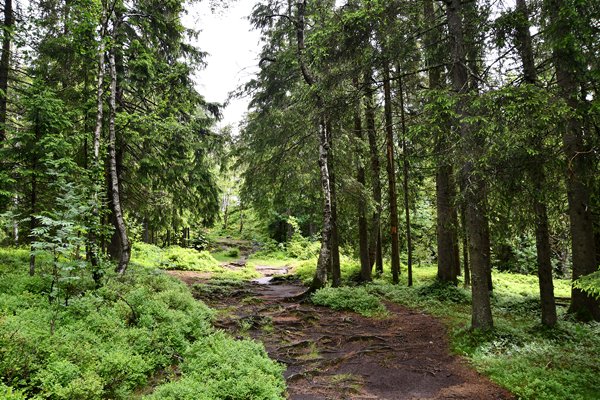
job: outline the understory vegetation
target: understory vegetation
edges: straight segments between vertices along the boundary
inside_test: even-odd
[[[406,287],[406,274],[404,269],[399,286],[392,284],[389,271],[365,286],[328,287],[317,291],[312,298],[315,303],[337,309],[351,310],[366,316],[380,317],[385,315],[385,302],[389,301],[427,312],[442,319],[448,325],[453,351],[465,357],[480,371],[522,399],[547,399],[551,400],[572,399],[586,400],[597,398],[597,379],[600,369],[597,361],[600,357],[600,323],[581,324],[574,321],[567,313],[566,304],[558,307],[560,321],[555,329],[543,328],[537,320],[540,311],[538,282],[535,276],[493,271],[494,292],[492,299],[492,309],[496,324],[494,331],[487,333],[469,329],[471,294],[469,290],[436,281],[436,267],[420,267],[414,269],[414,287]],[[568,297],[570,290],[570,281],[558,278],[555,282],[556,297]],[[342,263],[343,276],[358,277],[359,267],[358,263]],[[311,277],[309,265],[298,261],[299,268],[294,270],[301,277]],[[355,281],[349,280],[346,284],[355,285]]]
[[[0,375],[2,379],[0,397],[11,399],[129,399],[133,398],[164,399],[281,399],[285,388],[281,366],[269,359],[262,345],[248,340],[240,341],[214,329],[211,324],[213,313],[207,306],[193,298],[186,286],[156,268],[164,264],[152,264],[155,260],[183,254],[195,269],[208,256],[200,253],[194,258],[186,250],[169,248],[163,251],[145,246],[137,255],[128,274],[122,276],[112,273],[106,274],[100,287],[95,288],[93,281],[77,283],[77,292],[67,293],[67,282],[62,282],[60,291],[52,283],[51,264],[39,261],[39,274],[30,278],[24,271],[30,254],[27,250],[0,249]]]

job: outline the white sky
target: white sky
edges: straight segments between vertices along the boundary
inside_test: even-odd
[[[204,0],[188,7],[188,14],[183,18],[185,26],[202,31],[195,44],[199,49],[208,53],[206,69],[199,72],[196,77],[197,88],[207,101],[223,103],[227,100],[229,93],[252,78],[258,70],[258,54],[260,50],[260,36],[258,31],[253,31],[247,18],[250,14],[255,0],[242,0],[232,1],[227,9],[211,13],[210,6],[208,0]],[[249,99],[232,99],[227,107],[223,110],[224,118],[219,127],[231,124],[236,132],[238,125],[247,109]]]

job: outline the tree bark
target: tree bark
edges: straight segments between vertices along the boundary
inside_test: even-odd
[[[111,79],[110,89],[111,87],[109,106],[110,104],[109,125],[109,141],[108,145],[109,151],[109,169],[110,183],[109,187],[111,198],[111,202],[112,212],[114,216],[116,233],[117,233],[120,245],[120,255],[116,271],[122,275],[126,270],[130,259],[130,245],[123,214],[120,197],[119,179],[117,167],[116,144],[116,130],[115,126],[116,110],[117,82],[117,77],[114,46],[109,53],[109,67]]]
[[[374,91],[370,83],[372,79],[370,71],[365,73],[364,79],[365,95],[365,120],[366,124],[370,155],[371,167],[371,175],[373,191],[373,198],[375,205],[375,209],[373,213],[372,220],[371,230],[369,235],[370,239],[369,248],[369,259],[371,270],[375,262],[376,265],[376,271],[379,275],[383,273],[383,267],[381,241],[381,226],[380,222],[382,207],[382,193],[380,177],[380,168],[379,151],[377,143],[377,135],[375,117]]]
[[[12,0],[5,0],[4,5],[4,12],[2,50],[0,61],[0,146],[6,138],[7,106],[8,92],[8,86],[11,52],[11,44],[14,25],[13,5]]]
[[[321,115],[319,123],[319,157],[318,161],[320,170],[321,183],[324,203],[323,208],[323,225],[321,246],[315,274],[308,292],[312,292],[320,288],[324,287],[327,281],[327,271],[332,262],[331,245],[333,227],[332,216],[332,187],[330,179],[329,160],[330,143],[325,118]],[[316,84],[316,80],[310,71],[304,59],[305,45],[304,33],[305,29],[305,18],[306,0],[297,2],[297,17],[295,25],[296,29],[297,49],[297,59],[299,64],[300,70],[306,84],[312,86]],[[315,105],[318,111],[322,111],[324,106],[322,98],[317,93],[315,96]]]
[[[314,291],[325,286],[327,279],[327,270],[329,265],[331,265],[331,241],[332,223],[331,186],[328,162],[328,141],[326,128],[324,122],[320,123],[319,148],[319,163],[322,189],[324,198],[322,240],[316,271],[311,284],[309,291]]]
[[[410,214],[409,193],[409,169],[408,152],[406,136],[405,106],[404,95],[403,81],[400,77],[399,82],[399,91],[401,115],[402,141],[403,161],[403,195],[406,227],[407,249],[407,278],[409,287],[413,286],[412,255],[412,240]]]
[[[359,250],[361,267],[360,274],[360,280],[364,282],[368,282],[372,280],[371,271],[371,266],[369,257],[368,222],[367,224],[365,192],[366,184],[366,175],[363,163],[363,156],[362,151],[364,139],[361,116],[361,108],[360,103],[355,105],[354,118],[354,132],[357,143],[355,147],[357,162],[357,181],[359,185],[358,215]],[[358,89],[358,79],[354,79],[354,86]]]
[[[493,328],[489,289],[491,268],[490,261],[490,245],[486,195],[487,189],[485,181],[480,172],[475,169],[472,155],[479,157],[482,151],[482,145],[464,120],[459,122],[462,141],[462,151],[465,158],[461,173],[464,184],[464,205],[466,221],[466,228],[469,239],[469,256],[471,264],[472,280],[472,325],[473,329],[489,330]],[[461,10],[461,0],[446,0],[446,8],[452,61],[451,66],[451,77],[453,90],[460,96],[457,113],[462,120],[468,116],[464,96],[469,93],[469,83],[466,65],[464,31]]]
[[[572,115],[566,119],[561,127],[563,131],[563,150],[567,163],[566,179],[572,249],[573,279],[595,272],[598,266],[595,247],[593,220],[593,210],[590,196],[591,190],[591,176],[590,149],[585,144],[582,128],[578,120],[578,115]],[[563,0],[547,0],[553,35],[551,42],[553,49],[553,60],[560,95],[571,109],[573,113],[577,114],[580,105],[578,97],[579,89],[576,72],[574,65],[577,61],[577,50],[573,48],[571,33],[571,22],[564,11],[565,6]],[[574,287],[571,295],[572,299],[569,311],[581,320],[600,320],[600,301]]]
[[[100,42],[98,52],[98,70],[96,100],[96,119],[93,137],[93,149],[92,176],[94,188],[93,196],[92,223],[92,227],[88,235],[87,256],[92,267],[92,272],[93,278],[97,285],[100,283],[100,271],[98,271],[98,237],[95,226],[101,222],[99,217],[100,211],[98,182],[97,181],[101,171],[100,152],[100,148],[104,114],[104,86],[105,64],[105,56],[106,14],[103,18],[100,36]],[[104,248],[104,238],[102,246]]]
[[[388,193],[390,208],[390,223],[391,245],[391,266],[393,283],[396,284],[399,282],[400,269],[399,248],[398,218],[397,197],[394,157],[394,144],[391,90],[389,64],[385,61],[384,70],[384,110],[386,130],[386,154],[388,182]]]
[[[331,204],[331,220],[332,224],[331,239],[331,270],[332,286],[337,287],[341,286],[341,271],[339,245],[338,217],[337,214],[337,201],[336,184],[332,149],[333,147],[333,135],[331,123],[327,118],[325,125],[327,134],[327,139],[329,143],[328,162],[330,178]]]
[[[457,233],[458,221],[455,203],[456,199],[456,186],[452,164],[448,160],[450,150],[448,132],[452,127],[448,126],[448,131],[442,131],[435,139],[435,151],[437,156],[436,165],[436,209],[437,213],[436,224],[437,262],[438,269],[437,278],[443,282],[450,282],[456,284],[460,268],[460,259],[458,251],[458,237]],[[439,48],[442,37],[441,27],[431,30],[425,37],[426,45],[429,50],[427,56],[429,87],[435,90],[442,89],[441,67],[436,67],[440,62]],[[437,21],[432,0],[424,0],[424,16],[426,21]]]
[[[540,294],[542,324],[551,327],[557,323],[557,317],[553,284],[549,227],[547,212],[545,191],[546,187],[546,180],[544,170],[544,160],[534,156],[529,161],[529,173],[534,189],[532,201],[535,215],[535,228],[537,259]],[[516,36],[517,46],[522,63],[524,74],[524,81],[528,84],[534,85],[537,81],[537,74],[534,61],[531,36],[529,30],[529,14],[525,0],[516,0],[516,10],[520,15],[516,29]],[[531,146],[541,146],[544,139],[537,134],[531,140]]]
[[[30,207],[30,249],[29,272],[29,276],[34,276],[35,272],[36,264],[36,257],[34,253],[34,243],[36,239],[36,234],[35,236],[34,231],[37,226],[36,215],[37,209],[37,156],[33,155],[32,165],[31,182]],[[37,132],[36,137],[40,135]],[[35,129],[38,131],[38,128]]]

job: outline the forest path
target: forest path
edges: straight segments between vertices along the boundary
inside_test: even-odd
[[[386,304],[390,315],[385,318],[367,318],[352,312],[335,311],[328,308],[296,302],[290,298],[306,290],[301,284],[275,280],[270,284],[210,280],[205,276],[188,273],[184,276],[172,273],[192,287],[195,296],[219,311],[215,325],[239,337],[250,337],[263,343],[271,357],[287,367],[284,374],[288,384],[288,398],[293,400],[364,399],[512,399],[513,396],[473,370],[461,358],[450,354],[446,331],[442,323],[431,316],[391,303]],[[277,275],[279,271],[272,267],[256,268],[264,275]],[[233,263],[229,268],[234,268],[240,263]]]

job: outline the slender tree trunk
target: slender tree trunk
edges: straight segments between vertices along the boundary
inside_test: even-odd
[[[363,133],[361,117],[361,108],[360,103],[355,106],[354,119],[354,133],[356,138],[357,180],[360,191],[358,201],[358,224],[360,261],[361,265],[360,281],[367,282],[372,280],[371,273],[371,266],[369,257],[368,222],[367,224],[365,192],[366,184],[366,175],[363,160]],[[358,79],[354,79],[354,86],[358,89],[359,84]]]
[[[375,205],[375,209],[373,213],[371,229],[369,236],[370,240],[369,247],[369,261],[372,270],[373,263],[376,263],[376,271],[379,275],[383,273],[383,267],[381,241],[381,226],[380,219],[382,208],[382,193],[380,177],[380,168],[379,151],[377,143],[377,135],[375,117],[374,91],[370,83],[372,79],[370,70],[364,75],[365,99],[365,119],[370,152],[371,170],[371,175],[373,191],[373,198]]]
[[[111,89],[109,105],[110,105],[109,126],[109,162],[110,188],[112,210],[115,220],[115,226],[118,236],[120,244],[120,255],[116,271],[122,275],[126,270],[130,259],[130,244],[126,229],[121,203],[120,196],[119,179],[117,167],[116,145],[116,130],[115,126],[116,108],[117,84],[117,77],[114,46],[109,53],[109,65],[111,80]]]
[[[244,223],[243,203],[240,203],[240,219],[239,234],[241,235],[243,231]]]
[[[404,95],[403,81],[400,77],[399,84],[400,105],[401,113],[402,141],[403,161],[403,195],[405,215],[407,246],[407,273],[408,285],[410,288],[413,284],[413,275],[412,266],[413,262],[412,247],[412,240],[410,214],[409,193],[409,167],[408,152],[406,136],[405,106]],[[400,73],[400,68],[397,69]]]
[[[143,242],[149,244],[150,242],[149,225],[147,217],[144,217],[143,222]]]
[[[17,246],[19,245],[19,222],[17,218],[13,217],[13,233],[14,245]],[[17,209],[19,205],[19,196],[15,195],[13,199],[13,203],[16,210]]]
[[[339,247],[339,235],[338,226],[336,182],[335,177],[333,157],[333,133],[331,123],[327,118],[325,126],[327,133],[327,139],[329,143],[328,161],[330,178],[331,192],[331,205],[332,221],[331,244],[331,270],[332,286],[337,287],[341,286],[341,271]]]
[[[471,262],[472,282],[472,327],[477,329],[488,330],[493,328],[489,289],[491,268],[490,261],[490,246],[486,194],[487,190],[485,181],[480,172],[475,169],[475,164],[470,157],[479,157],[482,151],[481,144],[465,121],[460,121],[460,127],[463,155],[467,158],[462,167],[462,175],[465,188],[463,193],[467,232],[469,239],[469,257]],[[463,23],[461,13],[461,0],[448,0],[446,4],[448,27],[450,38],[450,50],[452,58],[451,75],[453,89],[460,97],[457,113],[462,120],[468,115],[464,97],[469,91],[469,82],[466,64]]]
[[[36,218],[35,214],[37,213],[37,156],[33,155],[34,159],[32,161],[31,186],[30,203],[30,250],[29,275],[32,276],[35,274],[36,261],[36,257],[34,253],[34,243],[36,239],[36,235],[34,233],[35,228],[37,227]]]
[[[384,70],[384,108],[386,131],[386,152],[387,164],[388,186],[388,194],[390,206],[390,223],[391,245],[391,264],[393,283],[397,284],[399,281],[400,270],[398,224],[397,196],[395,171],[394,156],[394,146],[391,90],[389,64],[385,61]]]
[[[546,187],[546,180],[544,172],[544,160],[537,157],[532,157],[529,161],[529,174],[534,187],[532,202],[535,215],[535,230],[541,309],[542,324],[551,327],[557,323],[557,317],[553,284],[549,227],[547,212],[545,191]],[[516,9],[520,16],[516,31],[517,46],[523,66],[525,82],[532,85],[537,83],[537,74],[534,61],[531,36],[529,30],[529,14],[525,0],[516,0]],[[532,139],[532,146],[542,146],[543,138],[537,136]]]
[[[2,43],[2,53],[0,59],[0,146],[6,138],[7,106],[9,73],[11,53],[11,44],[14,27],[13,5],[12,0],[5,0],[4,5],[3,38]]]
[[[464,211],[461,211],[461,216],[462,238],[463,261],[464,279],[464,287],[467,288],[471,285],[471,276],[469,264],[468,243],[468,238],[465,223],[466,225],[465,219],[465,215]]]
[[[329,163],[330,140],[329,140],[326,122],[321,115],[319,127],[319,164],[324,205],[323,210],[323,223],[321,247],[314,277],[308,292],[312,292],[320,288],[324,287],[327,281],[327,271],[330,267],[332,262],[331,245],[333,227],[332,216],[332,186],[330,178]],[[296,29],[297,49],[297,58],[302,76],[308,86],[312,86],[316,84],[316,80],[310,71],[304,59],[305,55],[305,40],[304,36],[305,26],[305,18],[306,0],[296,2],[297,12],[297,17],[295,25]],[[322,111],[324,107],[323,100],[319,95],[315,95],[315,105],[318,111]]]
[[[92,227],[88,235],[87,256],[92,266],[92,275],[97,286],[100,281],[100,272],[98,269],[98,253],[97,232],[96,225],[101,223],[99,213],[100,206],[98,182],[98,176],[101,170],[100,153],[100,147],[103,124],[104,112],[104,85],[105,63],[105,36],[106,32],[105,25],[103,25],[101,29],[99,49],[98,50],[98,70],[96,100],[96,119],[93,137],[93,158],[91,174],[92,176],[92,183],[94,188],[93,197],[92,222]],[[105,14],[103,17],[103,24],[107,23]],[[102,249],[104,249],[104,238],[102,238]]]
[[[319,163],[321,179],[321,183],[324,199],[322,241],[317,266],[315,274],[309,290],[313,291],[325,286],[327,279],[327,270],[331,263],[331,241],[332,223],[331,186],[328,162],[328,142],[327,133],[324,121],[320,124],[319,147]]]

